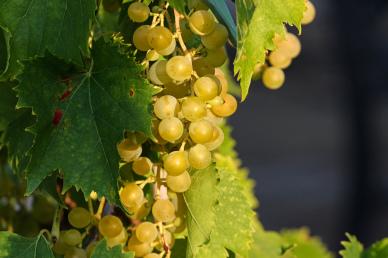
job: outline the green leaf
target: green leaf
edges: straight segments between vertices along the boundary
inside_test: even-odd
[[[4,28],[3,29],[0,25],[0,50],[1,48],[0,55],[0,75],[8,68],[9,60],[9,45],[10,35],[9,31]]]
[[[13,233],[7,232],[0,232],[0,258],[55,258],[50,248],[49,244],[43,235],[41,234],[34,238],[26,238]]]
[[[340,255],[344,258],[361,258],[362,256],[363,249],[364,249],[362,244],[358,241],[356,237],[351,235],[347,233],[346,235],[349,241],[345,241],[341,242],[341,243],[345,249],[340,251]]]
[[[274,49],[273,39],[275,34],[284,34],[285,30],[284,23],[297,26],[300,30],[300,24],[305,8],[305,0],[299,0],[236,0],[237,16],[238,44],[238,48],[234,69],[235,74],[238,74],[242,90],[242,100],[245,100],[248,93],[254,67],[258,63],[264,63],[265,59],[266,51]]]
[[[18,115],[18,113],[15,108],[17,103],[16,92],[12,89],[15,85],[14,83],[8,82],[0,82],[0,131],[4,131],[10,122],[15,119]]]
[[[42,56],[47,49],[53,54],[68,61],[73,61],[80,65],[82,64],[82,54],[88,54],[88,41],[91,25],[94,19],[94,12],[96,9],[96,0],[75,1],[63,0],[38,1],[28,0],[9,0],[0,2],[0,26],[8,28],[12,36],[9,43],[10,47],[10,54],[9,67],[3,74],[2,78],[9,78],[14,76],[19,72],[21,67],[18,61],[37,56]]]
[[[253,240],[254,240],[252,247],[249,251],[248,258],[273,258],[280,257],[281,255],[282,239],[279,234],[275,232],[265,231],[257,220],[254,224],[255,231]]]
[[[177,239],[171,251],[171,258],[182,258],[186,257],[187,247],[187,239]]]
[[[186,5],[187,7],[187,0],[168,0],[168,3],[180,13],[183,14],[187,13],[185,11],[185,9]]]
[[[133,60],[118,52],[118,47],[114,47],[101,41],[97,41],[92,50],[92,64],[88,71],[77,71],[71,66],[53,57],[48,57],[36,60],[27,64],[23,74],[19,77],[20,83],[17,89],[19,97],[18,105],[22,107],[32,107],[34,112],[37,116],[37,124],[31,129],[36,135],[30,163],[27,171],[28,177],[27,193],[29,194],[37,188],[44,178],[50,175],[53,171],[58,170],[64,177],[63,191],[67,190],[72,186],[82,190],[87,197],[94,190],[101,196],[105,196],[112,202],[117,201],[117,182],[119,157],[115,146],[122,138],[125,130],[143,132],[149,136],[151,132],[151,118],[150,107],[152,90],[150,85],[142,78],[140,69]],[[62,117],[57,114],[62,112]]]
[[[134,254],[131,252],[122,253],[122,246],[118,245],[110,249],[107,245],[106,240],[101,240],[96,246],[92,254],[91,258],[134,258]]]
[[[363,256],[361,257],[366,258],[384,258],[388,257],[388,238],[386,238],[374,244],[365,251]],[[351,258],[353,258],[352,256]]]

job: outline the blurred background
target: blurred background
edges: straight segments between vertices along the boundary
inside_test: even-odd
[[[312,0],[318,10],[315,22],[303,28],[302,42],[303,52],[286,71],[286,84],[278,91],[266,90],[259,81],[251,86],[250,94],[245,102],[240,105],[238,112],[230,120],[234,128],[233,134],[237,141],[237,148],[245,166],[250,169],[252,177],[257,181],[256,193],[260,201],[259,215],[266,228],[272,230],[294,227],[307,226],[314,235],[319,235],[332,250],[337,252],[340,247],[339,241],[345,239],[344,232],[355,234],[367,245],[376,240],[388,236],[388,1],[332,0]]]

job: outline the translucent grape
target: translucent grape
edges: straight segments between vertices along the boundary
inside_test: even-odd
[[[287,55],[291,58],[295,58],[296,57],[300,54],[301,50],[301,44],[298,38],[298,37],[291,33],[287,32],[284,39],[277,36],[279,38],[275,39],[275,43],[279,51],[283,52],[283,54]]]
[[[160,55],[156,50],[149,50],[146,55],[147,60],[152,61],[157,61],[159,59]]]
[[[63,237],[66,231],[61,231],[58,239],[55,243],[53,247],[53,251],[57,254],[59,255],[63,255],[67,252],[66,251],[71,247],[64,242],[64,237]]]
[[[214,30],[209,34],[201,38],[202,44],[208,49],[216,49],[221,47],[227,42],[228,38],[228,31],[224,25],[217,23]]]
[[[315,7],[311,1],[306,1],[306,9],[303,16],[302,23],[304,25],[310,24],[315,18],[316,14],[316,11]]]
[[[170,153],[169,153],[165,159],[164,160],[164,168],[168,174],[173,176],[177,176],[181,174],[188,169],[189,165],[187,154],[185,151],[175,151]]]
[[[190,174],[186,171],[181,174],[177,176],[172,176],[168,175],[166,179],[167,186],[173,191],[179,193],[184,192],[188,190],[191,184],[191,179]]]
[[[167,60],[160,60],[151,65],[148,75],[148,76],[152,83],[159,85],[163,85],[168,83],[172,81],[171,77],[169,77],[166,71]]]
[[[125,186],[120,193],[120,199],[124,206],[130,209],[131,210],[136,209],[142,204],[144,199],[144,195],[143,191],[137,184],[133,183],[130,183],[126,185]]]
[[[213,132],[213,136],[211,141],[202,145],[206,146],[209,151],[212,151],[216,149],[223,143],[224,139],[224,134],[222,130],[222,129],[217,126],[214,126],[215,130]]]
[[[260,79],[265,68],[265,65],[260,63],[257,63],[254,68],[252,78],[252,80],[256,80]]]
[[[167,95],[171,95],[175,97],[176,98],[182,98],[190,94],[190,85],[186,84],[181,84],[179,85],[171,82],[164,85],[164,89],[162,93],[163,94]]]
[[[125,162],[130,162],[138,158],[141,154],[142,153],[142,149],[141,145],[133,143],[133,141],[129,139],[125,139],[117,145],[117,149],[120,156],[122,160],[127,161]]]
[[[227,55],[226,51],[224,47],[223,47],[207,51],[207,56],[205,57],[206,61],[210,63],[211,65],[215,67],[219,67],[223,65],[227,59]]]
[[[283,52],[279,50],[274,50],[276,51],[271,52],[269,56],[269,62],[270,62],[272,66],[283,69],[288,68],[291,63],[292,59],[287,55],[283,53]]]
[[[182,104],[182,112],[184,117],[188,120],[192,122],[199,120],[206,116],[206,104],[200,98],[196,97],[188,97]]]
[[[151,48],[153,48],[158,51],[165,49],[170,46],[172,39],[173,41],[173,36],[171,32],[168,28],[160,26],[156,26],[156,27],[151,28],[148,34],[147,39],[148,43]]]
[[[152,211],[153,217],[154,217],[156,221],[165,222],[170,222],[174,220],[175,218],[175,208],[173,204],[168,200],[164,200],[160,199],[153,204]]]
[[[197,75],[201,77],[206,75],[213,74],[215,73],[215,69],[214,66],[211,65],[206,58],[198,58],[193,61],[193,68]]]
[[[142,257],[152,252],[153,248],[150,243],[144,243],[140,241],[136,238],[136,235],[133,235],[128,242],[127,248],[129,249],[127,250],[134,252],[136,257]]]
[[[99,230],[99,231],[104,237],[109,238],[113,238],[117,236],[121,233],[123,229],[123,225],[121,221],[118,217],[111,215],[107,215],[101,219],[98,226]]]
[[[196,11],[190,16],[189,21],[189,25],[191,30],[196,34],[202,36],[210,34],[215,28],[216,24],[215,20],[211,13],[207,11],[203,10],[199,10],[197,11]]]
[[[203,145],[202,144],[198,144],[191,148],[190,148],[188,156],[189,156],[189,162],[192,167],[198,169],[203,169],[208,167],[211,163],[211,154],[209,150]]]
[[[154,112],[156,116],[160,119],[170,118],[176,116],[176,115],[180,108],[180,106],[176,98],[170,95],[165,95],[159,98],[158,98],[154,105]]]
[[[128,8],[128,15],[131,20],[135,22],[140,23],[145,21],[148,19],[150,12],[150,10],[148,6],[143,3],[139,2],[133,2]]]
[[[130,215],[131,219],[141,220],[146,217],[149,213],[151,209],[151,207],[149,206],[147,201],[144,201],[142,205],[137,209],[133,211],[132,210],[133,214]]]
[[[81,243],[82,242],[82,238],[81,234],[78,230],[72,229],[65,231],[63,235],[63,239],[64,243],[70,246],[75,246]]]
[[[196,80],[193,86],[194,91],[196,95],[197,96],[201,99],[205,101],[211,100],[217,96],[219,92],[219,82],[215,81],[215,79],[210,76],[204,76]]]
[[[175,56],[168,60],[168,61],[166,65],[166,71],[169,77],[176,81],[182,81],[190,79],[193,72],[192,64],[190,58],[189,58],[185,56]]]
[[[285,79],[285,75],[283,71],[279,68],[274,67],[270,67],[265,70],[263,74],[263,78],[262,78],[264,86],[265,86],[269,89],[274,90],[279,89],[284,83]]]
[[[159,54],[165,56],[172,54],[175,50],[176,46],[176,41],[173,39],[168,47],[164,49],[158,51]]]
[[[160,255],[156,253],[151,253],[149,254],[148,254],[142,258],[160,258]]]
[[[222,117],[226,117],[230,116],[236,112],[237,108],[237,101],[234,96],[230,95],[231,94],[227,94],[222,98],[224,99],[224,103],[222,105],[212,106],[212,112],[216,115]]]
[[[137,226],[135,233],[138,240],[145,243],[151,243],[157,238],[158,232],[156,227],[155,224],[148,222],[143,222]]]
[[[225,79],[225,74],[223,73],[221,69],[217,69],[215,75],[218,80],[220,83],[221,87],[221,91],[220,96],[225,96],[228,92],[228,82],[226,78]]]
[[[74,247],[67,250],[64,256],[64,258],[87,258],[87,254],[85,250],[80,248],[76,248]]]
[[[182,137],[184,129],[183,124],[180,119],[179,119],[175,117],[170,117],[172,118],[166,118],[161,121],[158,128],[159,133],[162,138],[167,141],[173,143]]]
[[[209,8],[203,0],[188,0],[188,7],[191,11],[192,9],[199,10],[208,10]]]
[[[189,134],[192,140],[196,143],[204,143],[208,142],[212,140],[214,127],[210,121],[203,119],[202,120],[196,121],[191,123],[189,127]]]
[[[150,31],[151,27],[148,25],[142,25],[135,30],[133,34],[133,43],[136,48],[137,49],[141,51],[146,51],[150,49],[151,48],[148,42],[148,41],[147,37]]]
[[[217,126],[217,125],[221,125],[223,123],[224,119],[224,118],[217,116],[210,110],[207,110],[207,114],[205,118],[204,119],[210,122],[214,125]],[[213,127],[213,134],[212,138],[211,142],[212,141],[215,133],[216,128],[215,130]]]
[[[139,175],[144,176],[148,174],[151,171],[152,167],[152,163],[150,159],[146,157],[140,157],[133,162],[132,167],[133,172],[134,172]]]
[[[75,207],[77,208],[74,208],[69,212],[68,217],[69,222],[73,227],[78,228],[83,228],[89,225],[91,221],[91,216],[89,212],[89,211],[84,208],[80,207]]]
[[[121,3],[121,1],[117,0],[102,0],[102,5],[105,11],[112,13],[116,12],[120,9]]]
[[[117,245],[125,244],[128,238],[128,234],[125,228],[123,228],[120,233],[116,236],[112,238],[107,238],[107,243],[108,247],[112,248],[113,247]]]

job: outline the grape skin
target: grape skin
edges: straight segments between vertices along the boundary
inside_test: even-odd
[[[166,170],[168,174],[173,176],[177,176],[181,174],[188,169],[189,165],[187,154],[185,151],[174,151],[167,155],[167,156],[164,161],[164,169]]]
[[[137,226],[136,231],[135,231],[137,239],[141,242],[146,243],[151,243],[157,238],[158,232],[156,227],[153,223],[147,222],[143,222]]]
[[[150,10],[148,6],[143,3],[139,2],[133,2],[128,8],[128,14],[129,18],[135,22],[140,23],[145,21],[148,19],[150,12]]]
[[[124,206],[131,210],[137,209],[142,203],[144,199],[144,195],[143,191],[139,186],[134,183],[129,183],[124,187],[120,193],[120,199]]]
[[[175,208],[173,204],[168,200],[166,200],[158,199],[154,204],[152,208],[152,213],[156,221],[165,222],[170,222],[174,220],[176,216],[175,215]]]
[[[216,24],[214,19],[211,13],[207,11],[203,10],[199,10],[195,12],[189,17],[189,25],[191,30],[196,34],[202,36],[210,34],[215,28]]]
[[[179,193],[184,192],[188,190],[191,184],[191,179],[190,174],[186,171],[181,174],[177,176],[173,176],[169,175],[167,176],[166,181],[168,187],[175,192]]]
[[[268,88],[268,89],[275,90],[280,88],[284,83],[285,79],[285,75],[283,71],[283,70],[280,69],[275,67],[270,67],[265,70],[263,74],[263,78],[262,78],[264,86]]]
[[[211,163],[211,154],[209,150],[203,145],[201,144],[197,144],[189,150],[189,159],[190,165],[194,168],[199,169],[203,169],[208,167]]]
[[[113,238],[117,236],[121,233],[123,229],[123,225],[121,221],[118,217],[111,215],[107,215],[100,220],[99,225],[99,232],[104,236],[108,238]]]
[[[89,225],[91,221],[91,217],[89,211],[84,208],[80,207],[76,207],[69,212],[68,217],[69,222],[73,227],[78,228],[83,228]]]

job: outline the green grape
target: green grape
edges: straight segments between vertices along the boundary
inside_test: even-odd
[[[121,5],[121,1],[117,0],[102,0],[102,5],[105,11],[112,13],[113,13],[119,10]]]
[[[215,20],[211,13],[207,11],[203,10],[198,10],[200,11],[195,11],[189,18],[189,25],[191,30],[196,34],[202,36],[210,34],[215,28],[216,24]]]
[[[204,143],[208,142],[212,140],[214,127],[210,121],[203,119],[202,120],[196,121],[191,123],[189,127],[189,134],[192,140],[196,143]]]
[[[192,63],[189,57],[183,56],[175,56],[173,57],[167,61],[166,67],[166,71],[169,77],[176,81],[180,82],[183,81],[190,79],[193,72]]]
[[[226,94],[223,98],[224,102],[222,105],[212,106],[212,112],[216,115],[220,117],[226,117],[230,116],[236,112],[237,108],[237,101],[234,96],[230,95],[231,94]]]
[[[88,256],[89,258],[93,255],[92,254],[94,251],[97,245],[97,242],[93,242],[89,244],[86,249],[87,254],[87,258]]]
[[[159,54],[165,56],[172,54],[175,51],[176,47],[176,43],[175,39],[173,39],[168,47],[164,49],[158,51]]]
[[[183,173],[177,176],[172,176],[168,175],[166,179],[167,186],[173,191],[179,193],[184,192],[188,190],[191,184],[191,178],[188,172],[186,171],[183,172]]]
[[[173,40],[173,35],[169,29],[164,27],[158,26],[152,28],[151,29],[148,34],[147,39],[149,46],[157,51],[163,50],[170,46],[171,42]]]
[[[152,253],[148,254],[142,258],[161,258],[161,256],[159,254],[155,253]]]
[[[221,47],[227,42],[229,35],[228,36],[228,31],[224,25],[217,23],[214,30],[209,34],[201,38],[202,44],[208,49],[216,49]]]
[[[182,112],[184,117],[188,120],[192,122],[199,120],[205,117],[206,115],[206,104],[200,98],[196,97],[188,97],[182,104]]]
[[[159,133],[162,138],[167,141],[173,143],[182,137],[184,129],[183,124],[180,119],[179,119],[175,117],[170,117],[172,118],[166,118],[161,121],[158,128]]]
[[[311,1],[306,1],[306,9],[304,13],[303,18],[301,22],[304,25],[310,24],[315,18],[316,14],[316,10],[315,7]]]
[[[164,168],[168,174],[173,176],[177,176],[181,174],[188,169],[189,165],[187,154],[185,151],[175,151],[170,153],[169,153],[165,159],[164,160]]]
[[[199,10],[208,10],[209,8],[203,0],[188,0],[188,7],[191,11],[192,9]]]
[[[144,195],[143,191],[137,184],[133,183],[129,183],[121,190],[120,195],[120,199],[124,206],[131,210],[136,209],[143,203],[144,199]]]
[[[181,98],[185,97],[190,94],[190,85],[188,84],[181,84],[179,85],[172,82],[164,85],[164,89],[162,93],[162,94],[166,95],[170,95],[175,97],[176,98]]]
[[[219,92],[219,84],[220,84],[217,78],[217,77],[208,76],[204,76],[196,80],[193,86],[194,91],[196,95],[197,96],[201,99],[205,101],[211,100],[217,96]]]
[[[137,239],[141,242],[146,243],[151,243],[156,239],[158,235],[158,231],[155,225],[155,224],[148,222],[143,222],[137,226],[136,231],[135,231]]]
[[[215,126],[223,124],[224,118],[217,116],[210,110],[208,108],[206,117],[204,119],[210,122]],[[211,140],[209,141],[212,141],[216,130],[213,127],[213,135]]]
[[[99,230],[99,231],[104,237],[109,238],[113,238],[119,235],[123,229],[123,225],[121,221],[118,217],[111,215],[107,215],[101,219],[98,226]]]
[[[222,129],[217,126],[214,127],[214,128],[212,140],[210,142],[202,144],[210,151],[212,151],[216,149],[223,143],[224,139],[224,134],[222,130]]]
[[[71,210],[68,215],[68,220],[70,224],[71,225],[76,228],[83,228],[87,226],[91,223],[91,216],[89,212],[89,211],[84,208],[80,207],[76,207]]]
[[[211,65],[206,58],[200,58],[193,60],[193,68],[197,75],[201,77],[204,76],[211,74],[215,74],[215,70],[214,66]]]
[[[82,238],[81,234],[78,230],[72,229],[65,231],[63,235],[63,239],[64,243],[70,246],[75,246],[81,243],[82,242]]]
[[[128,234],[125,228],[122,228],[121,233],[116,236],[112,238],[107,238],[107,243],[108,247],[112,248],[113,247],[117,245],[125,244],[128,238]]]
[[[298,56],[300,54],[301,50],[301,44],[298,38],[298,37],[291,33],[287,32],[284,38],[281,38],[281,37],[277,35],[274,40],[276,46],[279,51],[283,52],[283,54],[289,56],[290,58],[294,58]]]
[[[128,15],[131,20],[138,23],[145,22],[148,18],[150,14],[150,10],[148,6],[143,3],[139,2],[134,2],[129,6],[128,11]]]
[[[166,71],[167,60],[160,60],[151,65],[148,75],[148,77],[151,81],[153,83],[159,85],[163,85],[167,83],[172,82],[172,80],[168,75]]]
[[[158,98],[155,103],[154,106],[154,112],[156,116],[160,119],[170,118],[176,116],[180,108],[179,104],[176,98],[170,95],[165,95],[163,96]]]
[[[257,63],[254,68],[252,78],[252,80],[258,80],[260,79],[265,68],[265,65],[260,63]]]
[[[74,247],[67,250],[64,256],[64,258],[87,258],[87,252],[83,249]]]
[[[130,218],[136,220],[141,220],[146,217],[149,213],[151,209],[152,208],[148,205],[147,201],[144,201],[142,205],[136,210],[133,211],[133,214],[130,215]]]
[[[151,128],[153,137],[151,138],[153,142],[157,143],[159,145],[164,145],[168,142],[161,137],[159,133],[159,129],[160,121],[156,119],[155,119],[153,120],[152,121]],[[157,146],[158,145],[154,146],[157,147]]]
[[[65,243],[64,240],[64,233],[67,231],[61,231],[58,239],[55,243],[53,247],[53,251],[57,254],[59,255],[63,255],[67,252],[66,251],[71,247]]]
[[[216,49],[210,50],[207,51],[207,56],[205,57],[206,61],[210,63],[211,65],[215,67],[219,67],[223,65],[227,59],[227,54],[225,48],[221,47]]]
[[[271,68],[268,68],[264,71],[262,80],[265,87],[269,88],[267,89],[275,90],[280,88],[284,83],[285,79],[285,75],[282,69],[274,67],[269,67]]]
[[[147,39],[149,32],[150,34],[151,27],[148,25],[142,25],[135,30],[133,34],[133,43],[136,48],[137,49],[141,51],[146,51],[150,49],[151,47],[148,42],[148,39]]]
[[[221,91],[220,96],[225,96],[228,92],[228,81],[225,77],[225,76],[224,72],[220,69],[217,69],[215,76],[218,80],[221,86]]]
[[[153,204],[152,211],[153,217],[154,217],[156,221],[162,222],[166,222],[167,223],[173,221],[175,218],[175,209],[174,205],[168,200],[164,200],[160,199]]]
[[[152,165],[153,165],[150,159],[146,157],[140,157],[133,162],[132,166],[132,170],[137,174],[143,176],[147,175],[152,169]]]
[[[281,51],[277,50],[273,51],[272,51],[269,56],[269,61],[273,67],[275,67],[283,69],[288,68],[291,63],[292,59]]]
[[[160,54],[155,50],[149,50],[146,55],[147,60],[150,61],[156,61],[160,58]]]
[[[188,156],[190,165],[194,168],[199,169],[203,169],[208,167],[211,163],[211,154],[209,150],[203,145],[202,144],[198,144],[191,148],[190,148]]]
[[[153,248],[150,243],[144,243],[140,241],[136,238],[136,235],[133,235],[128,242],[127,248],[129,249],[127,250],[134,252],[136,257],[142,257],[152,252]]]
[[[122,160],[123,160],[126,162],[131,162],[139,157],[141,157],[140,156],[142,152],[142,146],[138,144],[135,144],[132,140],[128,139],[124,139],[124,140],[120,142],[117,146],[117,149],[120,156]]]

